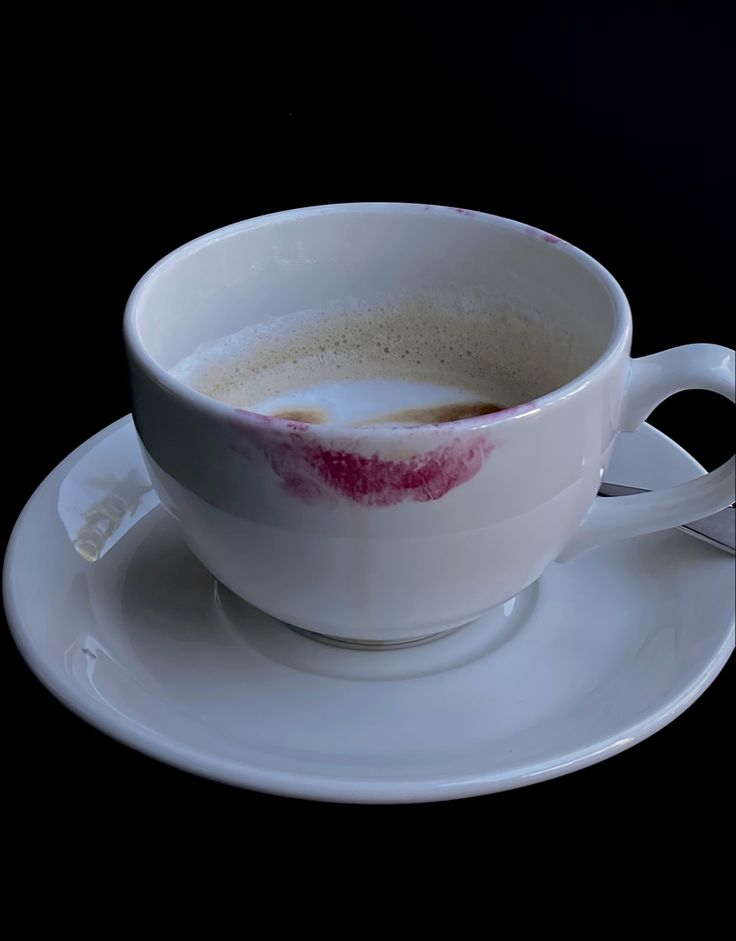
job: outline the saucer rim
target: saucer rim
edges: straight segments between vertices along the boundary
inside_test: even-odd
[[[546,780],[594,765],[643,741],[677,718],[706,690],[723,668],[735,646],[733,620],[722,642],[700,674],[651,715],[603,740],[560,755],[551,764],[548,760],[499,772],[459,777],[453,776],[397,780],[363,779],[350,780],[345,777],[270,769],[259,765],[224,759],[171,741],[162,741],[152,732],[94,706],[72,682],[58,676],[46,666],[43,655],[33,645],[24,631],[23,618],[16,604],[11,585],[17,546],[26,516],[43,489],[80,453],[133,420],[128,414],[97,432],[68,454],[36,487],[17,519],[7,546],[3,568],[3,597],[8,626],[19,652],[35,676],[72,713],[117,741],[176,768],[223,783],[287,797],[337,802],[374,804],[430,802],[478,796],[511,789]],[[644,423],[648,429],[686,457],[696,471],[705,472],[701,465],[682,447],[654,426]]]

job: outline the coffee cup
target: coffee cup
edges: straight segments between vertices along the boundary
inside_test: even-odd
[[[300,209],[252,219],[212,232],[174,251],[146,273],[131,294],[124,317],[135,423],[153,485],[191,550],[222,585],[274,617],[321,638],[373,647],[421,642],[468,623],[527,588],[550,565],[609,542],[674,527],[717,511],[734,500],[734,463],[674,488],[610,500],[596,496],[619,433],[634,431],[660,401],[683,389],[709,389],[734,399],[734,351],[708,344],[688,345],[634,360],[630,356],[632,324],[628,301],[613,276],[585,252],[536,228],[484,213],[434,206],[370,203]],[[539,372],[541,343],[532,351],[535,324],[559,338],[550,354],[569,364],[562,383],[509,406],[451,421],[316,422],[265,413],[207,396],[179,379],[173,368],[198,348],[255,324],[273,324],[300,311],[351,309],[396,299],[416,316],[424,300],[461,306],[469,296],[492,317],[502,310],[508,338],[497,362],[513,362],[516,372]]]

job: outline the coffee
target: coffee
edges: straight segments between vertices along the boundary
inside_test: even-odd
[[[571,344],[558,335],[553,337],[542,319],[513,309],[497,299],[493,306],[447,296],[404,299],[325,311],[308,311],[287,315],[204,344],[170,371],[176,378],[205,395],[250,411],[308,423],[351,425],[440,423],[484,415],[534,398],[563,384],[580,370]]]

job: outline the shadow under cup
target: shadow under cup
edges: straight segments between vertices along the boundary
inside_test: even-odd
[[[297,210],[243,222],[204,236],[169,255],[145,275],[132,294],[126,312],[126,339],[131,371],[135,421],[154,486],[190,548],[223,584],[256,606],[303,631],[369,647],[402,645],[432,638],[471,621],[532,583],[565,546],[590,507],[614,442],[627,373],[630,326],[628,307],[619,286],[596,261],[548,234],[508,220],[464,210],[397,204],[356,204]],[[303,311],[378,310],[388,304],[416,311],[419,304],[478,328],[472,351],[487,356],[489,372],[503,372],[517,391],[511,408],[459,421],[428,425],[355,427],[311,424],[262,416],[207,397],[175,380],[168,371],[202,345],[255,324],[271,323]]]

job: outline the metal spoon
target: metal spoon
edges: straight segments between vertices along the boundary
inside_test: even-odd
[[[676,528],[731,554],[736,554],[736,510],[733,505],[714,514]],[[598,491],[599,496],[612,497],[629,495],[648,491],[643,488],[639,488],[603,482]]]

